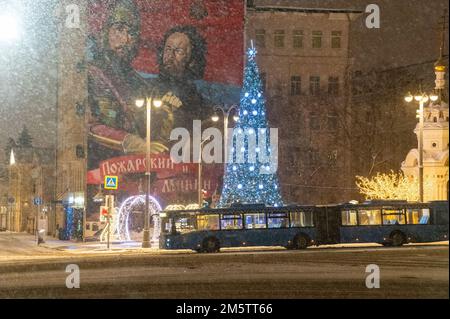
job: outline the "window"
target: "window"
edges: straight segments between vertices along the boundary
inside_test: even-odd
[[[313,113],[310,114],[310,129],[313,130],[320,130],[320,119],[318,115],[318,114],[313,112]]]
[[[292,96],[301,95],[301,77],[299,76],[292,76],[291,79],[291,94]]]
[[[274,41],[274,46],[277,48],[283,48],[284,46],[285,35],[285,31],[283,30],[275,30]]]
[[[341,212],[341,217],[342,225],[345,226],[356,226],[357,224],[357,211],[355,210],[345,210]]]
[[[266,73],[261,73],[260,75],[262,86],[263,93],[266,89],[267,76]]]
[[[314,95],[315,96],[320,94],[320,76],[311,76],[310,79],[310,95]]]
[[[339,94],[339,77],[329,77],[328,88],[328,93],[329,95],[338,96]]]
[[[405,216],[403,210],[384,209],[383,212],[383,225],[397,225],[402,224],[402,225],[406,223]]]
[[[322,31],[313,31],[312,34],[312,47],[315,48],[321,48],[322,46],[322,35],[323,35]]]
[[[261,48],[265,48],[266,44],[265,41],[265,37],[266,33],[264,29],[257,29],[256,31],[255,29],[255,34],[256,46]]]
[[[233,215],[222,215],[221,224],[221,229],[226,230],[231,230],[242,229],[243,226],[242,221],[242,215],[240,214],[235,214]]]
[[[266,228],[266,217],[265,213],[256,213],[252,214],[245,214],[245,228],[248,229],[259,229]]]
[[[174,218],[174,223],[176,231],[180,232],[181,233],[187,233],[195,230],[195,223],[196,219],[191,217],[176,217],[178,218]]]
[[[429,209],[408,209],[406,210],[407,218],[407,223],[416,225],[419,224],[423,225],[424,224],[429,224],[430,214]]]
[[[316,150],[310,150],[309,155],[309,164],[312,166],[320,165],[321,161],[319,152]]]
[[[268,221],[268,228],[287,228],[288,226],[288,217],[287,213],[270,213],[267,215]]]
[[[304,35],[302,30],[294,30],[293,33],[293,48],[303,48],[303,35]]]
[[[219,215],[201,215],[197,217],[197,229],[200,230],[219,230]]]
[[[98,231],[99,230],[99,226],[97,224],[93,224],[92,227],[92,231]]]
[[[299,212],[291,212],[290,215],[291,223],[291,227],[313,227],[314,225],[312,212],[305,212],[301,211]]]
[[[329,113],[327,116],[327,124],[328,130],[332,131],[336,131],[338,126],[338,121],[337,114],[335,113]]]
[[[90,230],[90,225],[88,222],[86,225],[86,230]]]
[[[382,218],[381,217],[381,210],[360,210],[358,211],[359,225],[381,225]]]
[[[340,31],[332,31],[331,44],[331,45],[333,49],[337,49],[341,48],[341,44],[342,32]]]

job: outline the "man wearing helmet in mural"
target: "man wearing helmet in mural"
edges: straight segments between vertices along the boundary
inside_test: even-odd
[[[145,108],[138,109],[135,105],[136,99],[147,95],[152,89],[151,84],[143,78],[133,69],[131,65],[137,54],[139,46],[140,30],[140,19],[138,10],[132,0],[118,0],[110,10],[110,14],[102,30],[101,39],[101,44],[94,54],[94,58],[89,67],[88,85],[91,116],[89,122],[89,169],[97,168],[101,160],[118,156],[128,153],[140,153],[144,150],[140,146],[145,133]],[[172,117],[167,111],[171,104],[176,106],[182,104],[174,95],[168,94],[164,99],[165,105],[155,116],[159,118],[152,130],[152,153],[157,153],[168,150],[164,144],[170,133]]]

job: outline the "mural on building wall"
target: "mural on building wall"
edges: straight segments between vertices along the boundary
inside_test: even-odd
[[[98,213],[98,208],[91,200],[96,193],[105,175],[119,175],[119,189],[116,194],[119,202],[129,196],[137,194],[145,190],[146,114],[146,106],[138,107],[135,100],[152,97],[163,101],[162,107],[152,109],[151,132],[151,148],[152,192],[164,206],[170,204],[196,202],[196,180],[197,164],[174,164],[169,155],[171,144],[169,137],[173,128],[182,127],[192,132],[193,120],[205,120],[211,117],[214,105],[238,103],[240,87],[242,83],[243,55],[244,0],[179,0],[175,1],[157,0],[117,0],[113,1],[91,1],[89,6],[88,71],[89,108],[88,133],[88,215]],[[211,194],[221,185],[222,165],[213,164],[204,166],[204,188]]]

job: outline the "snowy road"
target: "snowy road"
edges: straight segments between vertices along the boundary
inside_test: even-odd
[[[70,253],[41,248],[35,255],[25,255],[31,248],[22,243],[21,257],[9,250],[10,259],[6,258],[5,250],[0,252],[4,259],[0,261],[0,297],[7,298],[29,297],[60,298],[212,298],[448,298],[449,274],[448,245],[428,245],[397,248],[371,247],[357,247],[314,249],[302,251],[289,251],[280,249],[253,251],[228,251],[218,254],[200,254],[181,252],[167,252],[118,251],[105,254],[91,253]],[[370,263],[380,266],[380,289],[368,289],[365,284],[366,276],[365,269]],[[80,269],[80,289],[66,289],[67,264],[77,264]]]

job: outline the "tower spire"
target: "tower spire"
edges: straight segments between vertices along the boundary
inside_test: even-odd
[[[439,58],[434,65],[435,75],[436,73],[436,78],[435,82],[436,86],[435,89],[439,96],[439,102],[442,102],[443,93],[445,88],[445,78],[446,68],[443,57],[443,54],[445,46],[446,21],[447,14],[447,10],[444,10],[444,13],[439,24],[442,25],[441,33],[440,48]]]

